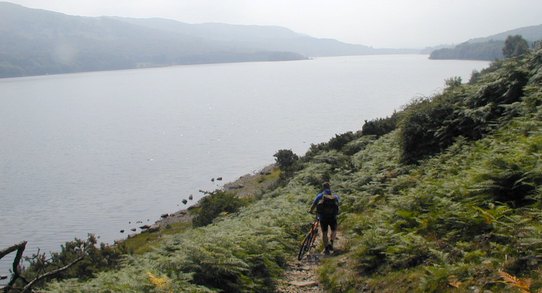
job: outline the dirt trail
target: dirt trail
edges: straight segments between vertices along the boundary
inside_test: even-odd
[[[344,251],[344,241],[342,233],[338,231],[334,247],[335,250],[333,254],[329,255],[323,254],[322,240],[321,233],[319,233],[316,247],[314,248],[299,262],[296,258],[289,263],[283,279],[279,283],[278,292],[284,293],[321,292],[325,292],[324,288],[319,282],[318,270],[321,260],[325,258],[335,257]]]

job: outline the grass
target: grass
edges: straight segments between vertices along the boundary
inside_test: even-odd
[[[143,232],[130,237],[121,242],[125,247],[129,253],[139,255],[146,253],[151,251],[159,246],[164,236],[171,235],[179,234],[187,231],[187,230],[192,228],[192,222],[179,222],[168,225],[165,228],[155,232]]]

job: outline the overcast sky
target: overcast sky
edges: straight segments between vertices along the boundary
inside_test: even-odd
[[[443,44],[459,43],[474,37],[482,37],[525,26],[542,24],[542,0],[12,0],[7,2],[17,3],[28,7],[46,9],[74,15],[93,16],[162,17],[189,23],[217,22],[235,24],[277,25],[316,37],[332,38],[351,43],[362,44],[379,48],[388,47],[422,47]]]

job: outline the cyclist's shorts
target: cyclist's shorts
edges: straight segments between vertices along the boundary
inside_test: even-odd
[[[328,230],[328,226],[332,228],[330,229],[333,231],[335,231],[337,227],[337,218],[336,216],[328,217],[322,217],[321,215],[320,220],[320,224],[323,232],[327,232]]]

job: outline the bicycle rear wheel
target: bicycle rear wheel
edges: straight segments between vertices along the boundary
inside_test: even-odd
[[[300,247],[298,255],[298,260],[301,260],[305,254],[309,251],[313,244],[315,239],[315,235],[313,233],[309,232],[305,237]]]

